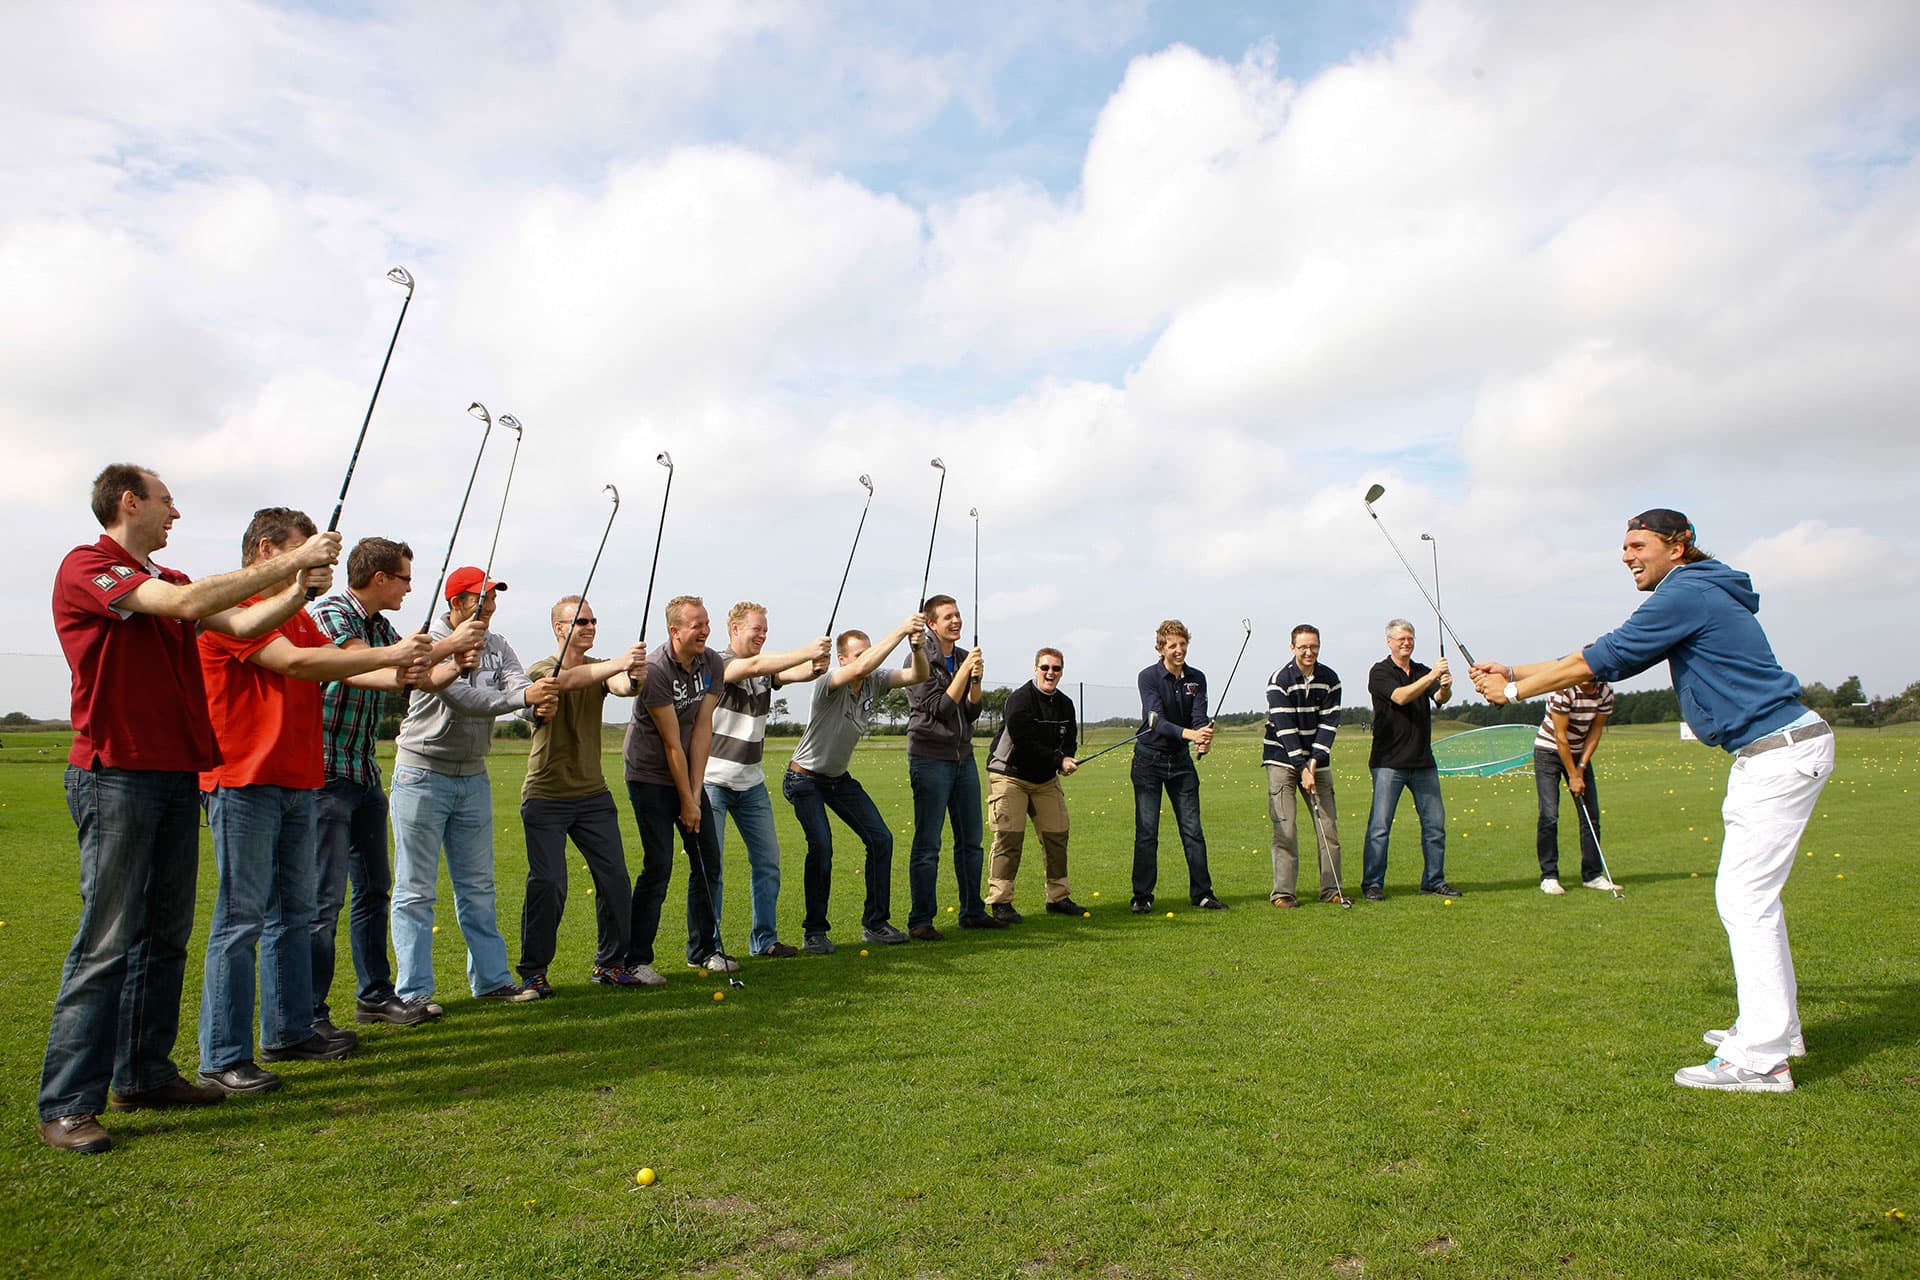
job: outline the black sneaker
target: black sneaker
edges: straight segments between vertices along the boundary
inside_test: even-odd
[[[1149,897],[1144,898],[1136,897],[1131,902],[1131,911],[1135,914],[1149,914],[1153,908],[1153,900]]]
[[[1003,930],[1009,927],[1009,922],[1002,917],[992,914],[987,914],[971,919],[962,918],[959,922],[959,927],[963,929],[978,929]]]
[[[1085,909],[1068,897],[1058,901],[1047,903],[1045,909],[1047,913],[1079,917],[1086,914]]]
[[[484,992],[477,993],[475,998],[506,1003],[527,1003],[541,999],[537,991],[525,986],[510,982]]]
[[[555,990],[544,972],[530,976],[526,981],[525,986],[529,989],[535,991],[540,999],[550,998],[555,995]]]
[[[1461,896],[1460,891],[1444,880],[1431,888],[1422,888],[1421,893],[1431,895],[1442,896],[1451,898]]]
[[[908,943],[909,935],[887,922],[883,922],[879,926],[862,929],[862,940],[887,945],[898,945]]]
[[[1010,903],[990,903],[989,911],[992,918],[1010,925],[1024,923],[1024,918]]]
[[[1382,887],[1364,887],[1362,894],[1364,899],[1370,901],[1381,901],[1385,899],[1386,895]]]
[[[1213,895],[1209,894],[1203,896],[1194,903],[1197,908],[1209,910],[1224,910],[1229,909],[1226,904]]]

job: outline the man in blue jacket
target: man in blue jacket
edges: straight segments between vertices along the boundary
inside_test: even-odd
[[[1622,556],[1638,588],[1651,595],[1624,624],[1561,660],[1517,666],[1486,662],[1472,668],[1477,689],[1492,702],[1503,703],[1534,697],[1596,678],[1616,682],[1667,659],[1684,718],[1699,739],[1734,756],[1723,812],[1725,833],[1716,883],[1716,903],[1728,936],[1736,982],[1738,1017],[1732,1025],[1704,1033],[1717,1054],[1701,1066],[1682,1068],[1673,1078],[1682,1086],[1733,1091],[1787,1092],[1794,1087],[1787,1060],[1804,1051],[1797,1007],[1797,987],[1780,897],[1801,835],[1835,762],[1832,729],[1799,701],[1800,684],[1778,664],[1757,618],[1758,598],[1749,578],[1699,550],[1694,526],[1678,511],[1654,508],[1628,521]]]

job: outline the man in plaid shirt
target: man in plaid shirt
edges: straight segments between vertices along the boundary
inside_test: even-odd
[[[318,855],[316,907],[311,944],[316,1021],[330,1021],[329,994],[334,973],[337,930],[350,879],[354,889],[349,932],[357,985],[356,1021],[412,1025],[432,1015],[429,1005],[408,1006],[396,996],[387,946],[391,872],[388,854],[388,807],[375,754],[378,727],[387,694],[333,681],[323,689],[323,746],[325,781],[317,806]],[[407,544],[377,537],[362,539],[348,555],[348,590],[315,603],[309,612],[324,634],[339,648],[384,647],[398,642],[397,631],[382,613],[401,607],[411,587],[412,550]],[[428,689],[443,688],[458,675],[457,663],[446,658],[480,643],[486,628],[477,620],[434,647]]]

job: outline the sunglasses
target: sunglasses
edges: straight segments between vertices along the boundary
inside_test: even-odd
[[[1037,670],[1044,674],[1057,674],[1062,673],[1064,669],[1063,665],[1057,665],[1041,664],[1037,666]]]

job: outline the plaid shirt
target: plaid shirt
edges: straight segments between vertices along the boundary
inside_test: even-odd
[[[325,778],[346,778],[366,786],[380,786],[380,775],[375,753],[377,731],[387,694],[382,691],[359,689],[342,682],[328,682],[323,689],[323,749]],[[351,591],[327,597],[308,607],[311,618],[337,647],[356,639],[376,648],[398,644],[398,633],[382,614],[368,612]]]

